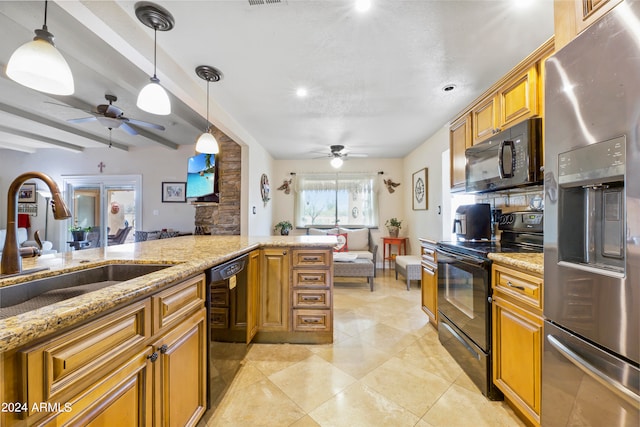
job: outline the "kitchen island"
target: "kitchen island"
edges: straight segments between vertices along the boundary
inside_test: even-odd
[[[45,267],[50,269],[37,273],[0,279],[0,287],[111,263],[127,262],[141,264],[170,264],[174,266],[138,278],[0,321],[0,353],[94,317],[115,307],[157,291],[168,285],[202,272],[209,268],[261,247],[307,247],[330,248],[337,242],[334,236],[267,236],[255,237],[233,236],[201,236],[193,235],[173,238],[55,254],[23,260],[23,270]]]
[[[208,299],[207,269],[248,253],[249,294],[246,299],[231,298],[229,325],[233,327],[240,309],[253,310],[255,340],[262,342],[332,342],[332,248],[336,237],[316,236],[249,237],[235,236],[185,236],[173,238],[73,252],[24,261],[24,269],[47,267],[45,271],[0,279],[1,287],[101,266],[115,264],[162,265],[167,267],[93,291],[0,320],[0,401],[7,406],[0,415],[0,424],[8,426],[86,424],[94,422],[111,425],[163,425],[169,422],[178,425],[195,425],[206,410],[207,364],[207,331],[210,326],[205,303]]]

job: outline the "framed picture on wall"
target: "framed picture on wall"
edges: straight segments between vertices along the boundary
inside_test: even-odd
[[[428,169],[424,168],[412,174],[412,206],[413,210],[428,210]]]
[[[36,203],[36,183],[26,183],[21,186],[19,192],[18,199],[18,203]]]
[[[186,182],[162,182],[162,203],[186,203]]]

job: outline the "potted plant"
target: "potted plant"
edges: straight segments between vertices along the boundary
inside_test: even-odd
[[[289,235],[290,230],[294,227],[293,226],[291,222],[285,220],[280,222],[275,225],[274,229],[277,233],[278,229],[280,229],[280,234],[283,235]]]
[[[386,225],[389,232],[389,236],[392,237],[398,237],[399,231],[401,227],[402,220],[398,220],[397,218],[393,217],[385,222],[385,226]]]
[[[70,231],[73,237],[73,241],[84,241],[86,240],[86,236],[89,231],[91,231],[91,227],[83,227],[79,226],[77,223],[70,227],[69,226],[69,231]]]

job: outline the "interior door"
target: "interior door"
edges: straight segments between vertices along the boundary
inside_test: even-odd
[[[135,228],[141,226],[141,176],[85,176],[83,177],[71,177],[65,179],[65,194],[66,202],[74,215],[67,222],[66,227],[77,225],[83,228],[90,228],[85,243],[79,247],[83,249],[134,242]],[[65,230],[63,235],[66,242],[71,241],[70,234]]]

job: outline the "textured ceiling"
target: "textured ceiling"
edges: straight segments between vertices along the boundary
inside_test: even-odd
[[[516,8],[513,0],[433,1],[373,0],[372,8],[365,14],[355,12],[352,1],[289,1],[278,4],[251,6],[247,0],[219,1],[157,1],[175,16],[175,29],[158,33],[158,77],[172,95],[175,109],[170,117],[155,116],[136,109],[135,98],[153,70],[153,31],[140,23],[134,15],[134,1],[75,1],[49,2],[48,28],[56,37],[56,44],[70,64],[75,77],[76,93],[71,97],[48,97],[15,84],[2,73],[0,80],[0,146],[28,151],[51,146],[51,141],[38,141],[28,135],[42,134],[73,147],[107,147],[110,132],[98,123],[70,124],[67,119],[87,116],[86,111],[104,102],[105,92],[119,96],[117,104],[129,117],[165,125],[166,132],[143,129],[147,136],[130,136],[120,130],[113,130],[110,141],[123,148],[154,144],[171,149],[183,144],[191,144],[206,125],[206,83],[195,75],[195,67],[202,64],[213,65],[225,74],[222,81],[210,85],[210,120],[237,140],[249,144],[259,143],[277,159],[303,159],[329,152],[328,145],[345,144],[353,153],[365,153],[372,157],[404,157],[553,34],[553,1],[535,0],[526,8]],[[31,38],[43,19],[44,2],[0,2],[0,26],[6,35],[0,45],[0,64],[3,68],[14,49]],[[306,87],[309,96],[299,99],[295,94],[297,87]],[[456,84],[454,92],[441,91],[446,84]],[[40,115],[47,124],[36,124]],[[88,133],[76,135],[73,130]]]

